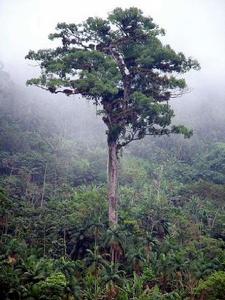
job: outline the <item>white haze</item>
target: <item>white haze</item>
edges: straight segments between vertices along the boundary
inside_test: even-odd
[[[182,114],[189,106],[197,108],[206,104],[205,102],[209,101],[216,104],[225,100],[224,93],[225,87],[224,83],[225,79],[225,0],[119,0],[9,0],[0,0],[0,35],[1,39],[0,54],[0,61],[3,62],[5,70],[9,72],[12,80],[25,89],[25,81],[38,72],[38,67],[31,66],[30,62],[23,59],[30,49],[35,50],[42,48],[47,48],[52,46],[52,42],[48,40],[48,34],[55,31],[53,30],[58,22],[80,22],[90,16],[95,16],[106,17],[108,12],[112,11],[116,7],[120,7],[127,8],[131,6],[135,6],[143,10],[144,14],[153,17],[154,21],[166,30],[166,36],[163,40],[171,45],[175,50],[184,52],[185,55],[195,58],[200,62],[202,68],[200,72],[191,71],[186,77],[191,92],[183,97],[176,100],[176,111]],[[37,88],[29,88],[32,94],[40,93]],[[50,95],[47,96],[53,99]]]

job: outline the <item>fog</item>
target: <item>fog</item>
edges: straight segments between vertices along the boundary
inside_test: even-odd
[[[125,0],[121,1],[115,0],[104,1],[100,0],[85,0],[81,1],[75,0],[0,0],[0,33],[1,39],[0,60],[4,65],[4,70],[8,72],[14,83],[25,93],[32,98],[38,97],[39,102],[51,100],[53,110],[55,114],[54,106],[63,105],[65,111],[76,114],[80,109],[85,113],[86,106],[80,101],[78,105],[64,97],[57,97],[41,91],[37,88],[27,88],[25,84],[26,80],[37,74],[39,70],[24,58],[30,49],[34,50],[51,47],[53,43],[48,40],[48,34],[53,32],[57,22],[80,22],[90,16],[106,17],[108,12],[117,7],[124,7],[136,6],[143,10],[144,14],[153,17],[154,21],[166,30],[166,36],[162,38],[165,43],[169,43],[175,50],[183,52],[186,56],[190,56],[198,60],[201,66],[201,71],[191,71],[186,77],[190,92],[182,97],[175,100],[174,106],[178,119],[186,116],[186,122],[190,123],[191,116],[204,107],[213,107],[215,113],[220,113],[220,117],[223,118],[223,103],[225,99],[224,95],[225,67],[225,0],[219,0]],[[94,112],[90,114],[96,120],[94,110],[89,104],[88,108]],[[87,126],[84,120],[82,126]]]

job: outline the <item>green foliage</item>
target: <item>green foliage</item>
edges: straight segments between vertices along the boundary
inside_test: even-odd
[[[207,279],[203,280],[200,281],[197,288],[196,289],[196,295],[197,295],[202,299],[204,298],[210,300],[223,299],[225,294],[225,272],[221,271],[217,272],[215,272],[210,275]]]
[[[198,170],[197,178],[200,178],[204,180],[211,181],[214,183],[219,184],[224,184],[225,182],[225,144],[223,143],[215,143],[217,144],[211,146],[206,154],[201,157],[197,162],[196,165],[199,171]]]
[[[180,133],[187,137],[191,136],[192,132],[183,126],[170,126],[174,113],[168,102],[172,97],[180,94],[186,87],[185,79],[175,77],[192,69],[200,69],[197,61],[185,57],[183,53],[177,53],[168,45],[163,45],[159,38],[165,32],[153,23],[152,17],[145,17],[140,9],[132,7],[128,9],[115,8],[106,20],[91,17],[81,24],[73,24],[59,23],[56,28],[57,32],[49,36],[50,40],[59,39],[62,45],[54,49],[34,51],[30,51],[25,58],[39,62],[41,69],[41,77],[28,80],[27,85],[35,85],[54,93],[61,93],[68,95],[79,94],[93,101],[95,105],[101,107],[99,113],[107,127],[108,143],[116,142],[118,149],[133,141],[141,139],[147,135],[167,135],[171,133]]]
[[[16,105],[17,115],[13,113],[11,96],[5,94],[1,104],[0,159],[0,204],[0,299],[64,299],[79,300],[94,299],[98,300],[109,299],[199,299],[203,297],[211,299],[223,299],[224,290],[225,234],[223,172],[224,174],[224,143],[208,145],[198,136],[198,141],[185,141],[161,139],[151,144],[141,143],[135,148],[128,148],[127,155],[121,158],[120,203],[120,226],[114,230],[107,227],[106,178],[104,168],[105,161],[104,150],[90,139],[85,145],[73,140],[74,136],[57,131],[57,122],[41,130],[48,119],[37,109],[38,122],[33,122],[25,108],[24,114],[19,115],[20,109]],[[153,107],[156,112],[163,110],[164,106],[150,105],[142,94],[135,94],[139,107]],[[109,25],[99,20],[89,19],[89,26],[102,32],[103,37]],[[116,245],[118,252],[118,264],[112,264],[110,257],[111,244]],[[46,164],[47,168],[46,184],[43,190],[43,181]],[[101,60],[101,57],[93,55],[92,60]],[[42,191],[45,202],[41,208]],[[114,63],[110,72],[115,72]],[[8,79],[2,75],[6,85]],[[31,107],[25,105],[27,109],[32,111]]]
[[[65,275],[59,272],[54,274],[52,274],[43,281],[39,281],[38,283],[33,285],[31,291],[32,296],[38,299],[39,298],[46,299],[52,299],[57,300],[62,299],[65,293],[66,281]]]

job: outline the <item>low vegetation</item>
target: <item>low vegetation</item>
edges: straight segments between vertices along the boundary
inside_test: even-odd
[[[191,139],[183,142],[183,151],[176,150],[182,141],[173,137],[173,146],[168,145],[165,140],[146,141],[129,149],[121,158],[120,179],[119,228],[113,229],[108,226],[107,205],[107,193],[105,167],[106,159],[104,149],[95,147],[95,142],[91,137],[85,145],[59,130],[53,119],[46,119],[38,108],[33,108],[27,103],[22,110],[19,101],[12,105],[13,98],[10,94],[1,98],[1,152],[0,179],[1,183],[0,238],[0,299],[7,299],[138,299],[224,299],[225,228],[224,201],[224,153],[225,143],[221,139],[216,143],[204,143],[199,134],[198,145]],[[112,244],[117,248],[116,263],[113,263],[110,251]],[[27,113],[35,109],[38,122],[31,122],[34,115]],[[51,126],[42,131],[42,125],[50,122]],[[196,151],[196,147],[200,148],[201,152]],[[16,107],[16,115],[12,109]]]

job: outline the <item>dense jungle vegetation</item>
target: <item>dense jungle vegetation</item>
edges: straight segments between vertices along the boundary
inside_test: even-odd
[[[57,111],[57,107],[48,106],[49,102],[33,99],[13,84],[7,74],[1,69],[0,103],[1,107],[0,153],[1,207],[0,217],[1,247],[0,299],[224,299],[225,281],[224,263],[225,259],[224,199],[225,195],[225,137],[223,129],[225,124],[207,116],[196,129],[195,135],[189,140],[177,137],[150,139],[128,148],[121,158],[120,181],[120,226],[116,232],[108,228],[106,186],[104,130],[96,120],[90,119],[89,123],[83,124],[80,112],[71,112],[70,108],[80,104],[70,103],[68,109]],[[116,264],[110,264],[110,247],[114,242],[119,248],[120,256]],[[205,137],[205,123],[208,127],[208,141]],[[76,117],[72,125],[70,118],[74,113]],[[86,131],[86,138],[81,137]]]
[[[192,115],[192,122],[185,120],[194,130],[194,135],[189,140],[179,136],[150,138],[132,144],[120,153],[119,204],[119,227],[113,228],[108,226],[108,216],[106,165],[107,161],[105,137],[105,128],[94,117],[95,113],[90,106],[82,104],[76,96],[71,100],[61,96],[54,97],[35,92],[36,96],[22,90],[13,83],[7,73],[1,69],[0,74],[0,249],[0,299],[20,300],[50,299],[87,300],[113,299],[124,300],[191,299],[208,300],[225,299],[225,217],[224,210],[225,188],[225,120],[220,116],[223,106],[212,109],[206,106]],[[112,246],[117,249],[118,256],[116,263],[111,261],[111,252]],[[86,117],[84,122],[83,111]]]

